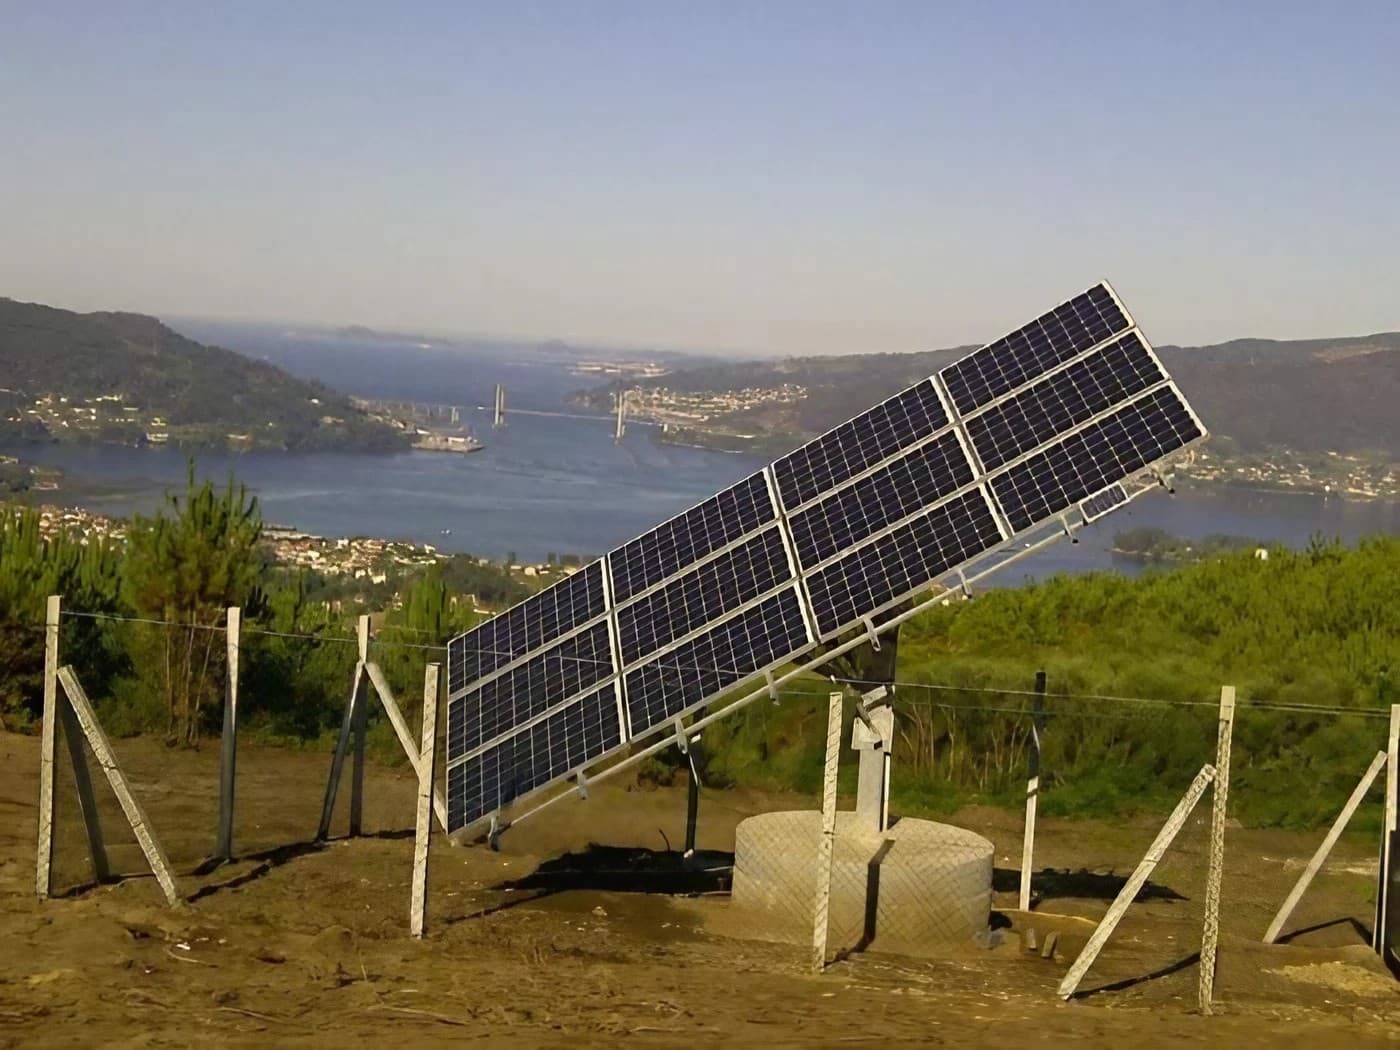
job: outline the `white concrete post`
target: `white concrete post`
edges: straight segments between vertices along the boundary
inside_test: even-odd
[[[1380,864],[1376,914],[1373,929],[1373,949],[1378,952],[1383,951],[1390,866],[1392,862],[1390,844],[1392,834],[1397,828],[1397,784],[1400,777],[1400,705],[1391,705],[1387,748],[1386,791],[1380,853]]]
[[[60,596],[54,595],[47,598],[40,766],[39,814],[36,867],[36,893],[40,899],[47,899],[51,889],[53,827],[55,815],[54,767],[58,712],[57,679],[59,652],[59,628],[62,600]]]
[[[1200,798],[1215,776],[1215,769],[1209,764],[1203,767],[1149,848],[1133,874],[1128,880],[1062,981],[1058,989],[1059,996],[1067,1000],[1073,996],[1083,978],[1098,956],[1125,913],[1193,811]]]
[[[1219,922],[1224,860],[1224,838],[1227,816],[1232,736],[1236,696],[1234,686],[1223,686],[1221,690],[1217,741],[1216,774],[1212,788],[1213,798],[1211,832],[1198,992],[1198,1001],[1201,1013],[1211,1015],[1218,948]]]
[[[411,892],[411,936],[421,939],[425,935],[428,875],[434,796],[437,714],[439,699],[439,676],[440,666],[436,663],[429,663],[425,670],[423,701],[421,748],[417,763],[418,781],[413,878]]]
[[[369,662],[365,668],[371,683],[410,762],[417,768],[419,760],[418,744],[413,740],[410,730],[382,669],[375,662]],[[433,808],[440,826],[446,831],[446,813],[444,800],[441,791],[434,791]]]
[[[241,632],[241,608],[231,606],[227,611],[226,632],[227,678],[221,744],[220,797],[219,829],[215,857],[221,860],[230,860],[233,856],[233,825],[235,798],[236,766]]]
[[[1032,745],[1027,789],[1022,859],[1018,903],[1021,911],[1029,911],[1031,903],[1033,856],[1039,793],[1042,754],[1041,735],[1044,725],[1044,698],[1046,687],[1046,675],[1043,670],[1036,673],[1032,731]]]
[[[841,728],[842,724],[843,692],[836,691],[829,694],[828,722],[826,744],[821,825],[821,834],[818,844],[813,935],[812,968],[819,974],[825,969],[829,918],[831,872],[834,847]]]

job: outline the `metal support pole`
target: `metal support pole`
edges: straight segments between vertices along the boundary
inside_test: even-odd
[[[1367,771],[1363,776],[1324,839],[1289,894],[1264,935],[1264,943],[1269,944],[1275,943],[1299,902],[1355,813],[1381,770],[1387,763],[1386,751],[1378,751]]]
[[[368,692],[362,679],[353,701],[353,756],[349,834],[353,838],[362,834],[366,738],[368,709]],[[361,667],[367,667],[370,622],[370,618],[366,615],[360,617],[358,625],[359,659]]]
[[[413,878],[411,893],[411,936],[421,939],[425,935],[429,857],[432,828],[434,795],[437,715],[439,700],[439,663],[429,663],[425,670],[422,719],[421,748],[417,763],[418,781]]]
[[[46,613],[45,654],[40,764],[39,816],[36,863],[36,894],[41,899],[47,899],[51,889],[53,827],[55,815],[54,767],[58,712],[57,679],[59,652],[59,628],[62,600],[60,596],[54,595],[47,598]]]
[[[1221,690],[1218,727],[1216,774],[1212,787],[1213,798],[1210,846],[1198,990],[1198,1000],[1201,1013],[1211,1015],[1218,948],[1219,922],[1224,860],[1224,838],[1227,818],[1232,736],[1235,706],[1235,686],[1223,686]]]
[[[695,854],[697,829],[700,780],[697,755],[698,741],[691,741],[686,752],[688,775],[687,815],[683,859],[690,859]]]
[[[1384,951],[1390,865],[1393,861],[1391,854],[1391,836],[1397,829],[1397,786],[1400,782],[1400,705],[1391,705],[1387,749],[1386,790],[1381,840],[1376,914],[1373,929],[1373,949],[1380,953]]]
[[[1032,726],[1032,746],[1030,751],[1021,870],[1019,886],[1019,908],[1023,911],[1029,910],[1031,905],[1033,859],[1042,755],[1041,735],[1044,727],[1044,701],[1047,680],[1045,671],[1037,671],[1035,681],[1035,695]]]
[[[818,973],[825,969],[829,919],[831,872],[834,847],[843,692],[837,691],[829,694],[828,729],[826,743],[821,828],[817,854],[812,963],[813,970]]]
[[[1058,995],[1067,1000],[1073,996],[1086,973],[1093,964],[1129,907],[1193,811],[1200,798],[1215,776],[1215,769],[1209,764],[1203,767],[1114,901],[1059,986]]]
[[[240,669],[239,665],[241,622],[241,608],[231,606],[227,611],[226,633],[227,677],[221,744],[220,803],[218,838],[215,854],[215,860],[231,860],[233,856],[233,830],[235,795],[239,682]]]

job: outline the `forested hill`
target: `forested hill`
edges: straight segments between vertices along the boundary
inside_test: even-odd
[[[1377,453],[1400,458],[1400,331],[1361,337],[1290,341],[1248,339],[1201,347],[1159,346],[1160,356],[1215,435],[1233,439],[1242,449],[1284,448],[1305,452]],[[795,436],[816,434],[960,357],[971,346],[926,352],[790,358],[714,365],[680,371],[643,384],[689,394],[797,385],[807,390],[802,399],[745,413],[741,421],[750,432],[784,431]]]
[[[0,297],[0,437],[137,444],[152,435],[173,445],[289,449],[384,449],[401,447],[407,440],[392,427],[372,419],[343,396],[315,383],[296,379],[278,367],[188,339],[152,317],[126,313],[78,313]]]

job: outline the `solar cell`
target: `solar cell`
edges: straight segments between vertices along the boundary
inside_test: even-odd
[[[449,646],[449,692],[456,693],[472,682],[489,674],[603,613],[605,609],[602,562],[598,561],[490,619],[451,642]]]
[[[1093,520],[1100,517],[1119,506],[1127,502],[1127,495],[1121,484],[1115,484],[1081,502],[1080,509],[1086,521]]]
[[[1085,358],[1042,379],[1015,396],[994,405],[966,421],[967,432],[984,469],[993,470],[1166,378],[1137,333],[1130,333]]]
[[[790,659],[810,644],[804,618],[795,589],[789,588],[727,619],[710,630],[633,669],[625,675],[625,693],[632,735],[640,734],[778,662]]]
[[[955,433],[950,431],[825,498],[789,518],[796,555],[803,571],[813,569],[821,562],[886,527],[905,518],[973,481],[973,470]]]
[[[1019,532],[1113,483],[1124,479],[1203,434],[1178,393],[1172,387],[1163,387],[1146,395],[1068,437],[1062,439],[990,479],[993,492],[1013,530]]]
[[[948,420],[933,384],[926,380],[906,390],[817,438],[774,463],[773,469],[783,507],[790,512],[825,491],[859,474],[911,444],[934,433],[946,425]]]
[[[613,675],[614,671],[607,621],[600,621],[592,627],[568,638],[509,670],[473,686],[450,706],[447,746],[448,761],[471,750]]]
[[[499,808],[504,803],[584,765],[589,760],[621,743],[621,732],[617,714],[616,686],[612,684],[585,696],[514,735],[448,769],[446,798],[449,828],[459,828]]]
[[[625,601],[777,517],[763,472],[759,472],[617,549],[608,556],[615,602]]]
[[[965,415],[1119,333],[1126,331],[1132,325],[1105,284],[1099,284],[1010,334],[978,350],[942,370],[939,375],[959,413]]]
[[[949,570],[1000,543],[1003,538],[980,487],[936,507],[807,577],[807,586],[820,637],[827,638],[890,603],[928,585]]]
[[[619,641],[624,667],[676,640],[793,578],[780,530],[776,525],[618,610]]]

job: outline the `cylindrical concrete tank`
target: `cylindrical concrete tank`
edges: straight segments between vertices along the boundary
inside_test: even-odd
[[[969,944],[988,929],[994,849],[990,840],[960,828],[906,817],[882,834],[857,821],[855,812],[838,812],[832,864],[829,940],[832,949],[856,945],[908,954],[925,954]],[[815,903],[817,854],[822,820],[818,811],[771,812],[744,820],[737,827],[732,895],[735,907],[755,919],[745,926],[755,938],[810,944]]]

